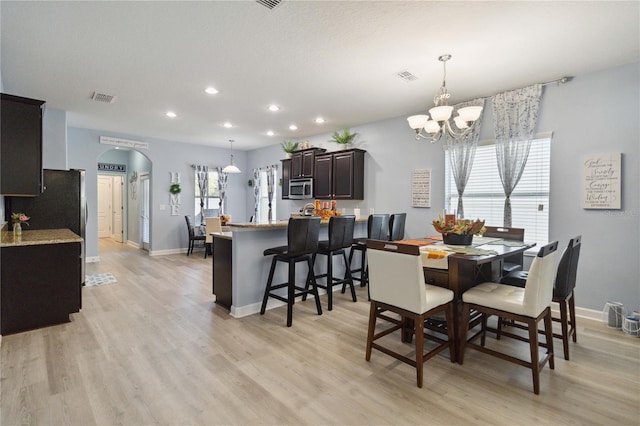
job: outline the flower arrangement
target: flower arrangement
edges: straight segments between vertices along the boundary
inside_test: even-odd
[[[13,213],[12,212],[11,217],[13,224],[24,224],[29,225],[27,221],[31,218],[22,213]]]
[[[438,219],[433,221],[433,226],[438,233],[445,234],[471,235],[482,234],[487,230],[484,226],[485,222],[478,219],[474,221],[467,219],[459,219],[446,221],[441,214]]]

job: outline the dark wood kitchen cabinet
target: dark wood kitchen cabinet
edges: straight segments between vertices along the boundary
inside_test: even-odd
[[[38,196],[42,191],[42,124],[43,110],[45,102],[6,94],[0,94],[1,101],[0,110],[1,121],[0,134],[0,191],[1,195],[22,196]]]
[[[307,178],[314,178],[314,161],[317,154],[323,153],[327,150],[320,148],[308,148],[310,149],[301,150],[293,152],[291,159],[291,172],[290,179]]]
[[[2,335],[10,334],[61,323],[69,322],[69,315],[81,309],[81,242],[67,243],[2,247],[1,252],[2,263],[0,296],[1,302],[0,331]]]
[[[281,199],[289,199],[289,182],[291,178],[291,171],[292,159],[285,159],[281,160],[282,164],[282,169],[281,180],[282,184],[281,191]]]
[[[358,149],[347,150],[322,154],[315,157],[315,167],[314,194],[315,198],[326,199],[349,199],[362,200],[364,197],[364,156],[366,151]]]

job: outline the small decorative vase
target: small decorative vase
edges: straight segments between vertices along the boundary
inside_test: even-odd
[[[19,238],[22,236],[22,228],[20,223],[18,222],[13,224],[13,233],[14,239]]]
[[[451,233],[443,234],[443,240],[444,244],[455,245],[463,245],[467,246],[472,245],[473,235],[460,234]]]

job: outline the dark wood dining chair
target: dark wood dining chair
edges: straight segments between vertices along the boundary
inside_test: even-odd
[[[407,213],[395,213],[390,216],[389,223],[389,241],[398,241],[404,239],[405,228],[406,218]]]
[[[355,238],[349,256],[348,264],[353,280],[359,281],[362,288],[368,284],[366,260],[367,239],[384,240],[388,240],[389,226],[389,214],[373,214],[368,217],[367,226],[367,238]],[[353,255],[360,251],[360,261],[357,268],[353,268]]]
[[[481,329],[467,341],[468,327],[462,327],[460,335],[460,364],[463,364],[466,346],[531,369],[535,395],[540,393],[540,372],[548,361],[550,369],[554,369],[554,361],[551,311],[550,306],[553,293],[553,281],[556,268],[557,240],[541,248],[531,265],[530,272],[524,288],[518,288],[501,283],[487,282],[478,285],[462,293],[463,309],[462,324],[468,324],[472,309],[482,314]],[[485,347],[485,339],[487,328],[487,318],[492,315],[526,324],[528,332],[528,339],[519,335],[503,332],[504,336],[528,342],[530,347],[530,361],[525,360]],[[538,340],[538,323],[544,320],[545,344],[541,345]],[[546,355],[539,359],[539,346],[547,347]],[[473,343],[478,337],[482,338],[480,344]]]
[[[576,282],[577,269],[580,252],[582,236],[578,235],[570,240],[559,261],[554,286],[552,301],[558,303],[559,307],[560,317],[552,317],[553,321],[561,323],[561,334],[554,333],[553,336],[562,340],[565,360],[569,360],[569,339],[572,338],[573,342],[577,342],[575,303],[574,291]],[[517,271],[509,274],[501,279],[501,283],[518,287],[524,287],[526,283],[529,273],[528,271]],[[498,335],[500,335],[502,327],[502,320],[498,326]],[[512,325],[517,327],[521,325],[516,323]]]
[[[366,348],[366,360],[370,361],[373,348],[416,368],[416,379],[418,388],[423,386],[423,363],[444,350],[449,348],[450,362],[456,362],[454,328],[449,327],[447,340],[424,332],[424,322],[429,317],[444,312],[450,325],[454,321],[453,291],[424,283],[423,266],[418,246],[394,243],[386,241],[369,240],[367,244],[369,269],[370,309]],[[378,340],[398,330],[402,342],[409,343],[403,334],[409,325],[413,328],[412,332],[415,337],[415,347],[411,351],[415,358],[410,358],[405,354],[410,348],[400,353],[396,345],[391,346],[380,344]],[[379,318],[393,325],[376,333],[376,323]],[[425,339],[436,342],[437,346],[425,352]],[[399,319],[387,313],[392,312],[400,316]]]
[[[313,267],[312,256],[317,250],[320,222],[320,217],[306,217],[302,218],[290,218],[288,223],[287,236],[287,245],[270,248],[264,251],[264,256],[273,256],[269,274],[260,311],[262,316],[265,312],[269,296],[287,304],[287,327],[291,327],[293,308],[296,297],[301,296],[305,299],[308,293],[315,297],[317,313],[321,316],[322,312],[317,288],[313,279]],[[276,268],[277,262],[285,262],[288,267],[288,282],[277,284],[272,284]],[[307,277],[305,281],[305,287],[296,284],[295,265],[300,262],[306,262],[308,267]],[[278,290],[282,288],[287,288],[286,295],[282,295]]]
[[[357,301],[355,290],[345,251],[345,249],[352,247],[355,221],[355,216],[351,215],[345,216],[334,216],[330,218],[328,228],[328,240],[320,241],[316,251],[312,256],[312,263],[315,267],[315,262],[317,255],[325,255],[327,258],[327,268],[325,273],[317,274],[314,273],[313,278],[314,284],[318,287],[326,289],[328,297],[328,310],[331,311],[333,304],[333,285],[343,285],[342,292],[345,293],[345,285],[350,287],[353,302]],[[333,256],[342,256],[345,267],[345,273],[343,278],[335,277],[333,271]],[[317,283],[318,278],[325,278],[325,283],[321,284]],[[312,283],[307,283],[307,288]],[[307,299],[305,294],[303,300]]]
[[[506,240],[523,242],[524,240],[525,229],[521,228],[509,228],[503,227],[485,226],[486,230],[482,237],[500,238]],[[503,270],[502,274],[506,275],[512,272],[522,270],[524,261],[524,257],[522,253],[505,258],[503,264]]]
[[[192,252],[196,241],[201,241],[205,244],[206,236],[200,232],[200,228],[195,228],[191,219],[189,215],[185,215],[186,223],[187,224],[189,240],[188,245],[187,256]]]

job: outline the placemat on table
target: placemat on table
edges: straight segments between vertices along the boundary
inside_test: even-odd
[[[509,247],[522,247],[526,245],[525,243],[521,241],[505,240],[495,240],[497,241],[493,241],[485,243],[485,244],[490,245],[501,245]]]
[[[420,239],[406,239],[408,240],[403,240],[395,241],[395,243],[402,244],[412,245],[417,246],[424,246],[434,244],[434,242]]]
[[[498,253],[493,250],[487,250],[469,246],[463,246],[447,245],[447,249],[459,254],[474,255],[497,255]]]

